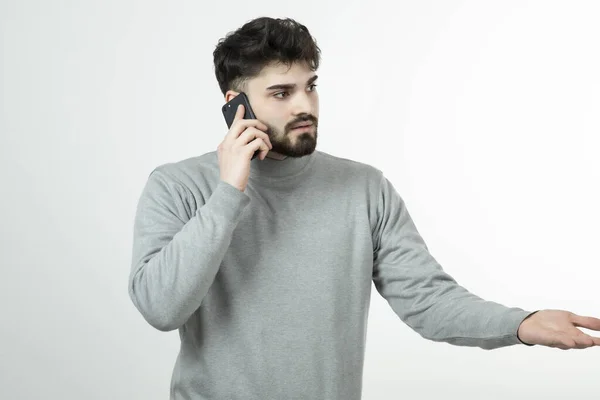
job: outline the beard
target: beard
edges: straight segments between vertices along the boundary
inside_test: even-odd
[[[304,116],[289,123],[284,127],[283,131],[276,128],[271,125],[266,124],[268,128],[267,133],[273,147],[271,151],[285,156],[297,158],[312,154],[316,148],[318,133],[318,119],[312,116]],[[300,132],[294,132],[292,127],[297,124],[305,121],[309,121],[313,123],[308,130]]]

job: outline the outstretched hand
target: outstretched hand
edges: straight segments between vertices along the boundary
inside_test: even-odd
[[[592,317],[581,316],[568,311],[558,310],[541,310],[526,318],[519,327],[517,334],[520,340],[526,344],[535,345],[539,345],[558,348],[565,350],[572,349],[581,349],[596,346],[600,346],[600,337],[590,336],[577,328],[580,327],[600,331],[600,319]]]

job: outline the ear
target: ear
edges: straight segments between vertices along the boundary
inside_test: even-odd
[[[240,93],[232,90],[228,90],[225,95],[225,101],[226,103],[230,101],[238,95]]]

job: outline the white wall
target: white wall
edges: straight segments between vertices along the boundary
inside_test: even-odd
[[[403,196],[432,253],[461,284],[482,297],[525,309],[558,308],[600,317],[599,281],[600,169],[600,61],[598,48],[600,7],[596,1],[306,1],[291,3],[272,1],[205,3],[194,1],[2,1],[0,7],[2,33],[0,147],[2,262],[1,266],[0,393],[1,399],[166,399],[179,339],[176,332],[160,333],[145,323],[127,296],[133,220],[137,198],[153,166],[215,150],[226,131],[219,109],[223,102],[212,69],[212,51],[218,39],[256,16],[293,17],[308,26],[324,53],[320,77],[321,120],[318,149],[382,168]],[[566,351],[551,348],[515,346],[490,352],[425,341],[400,321],[382,298],[374,291],[370,320],[364,379],[364,399],[478,399],[562,399],[598,393],[598,348]]]

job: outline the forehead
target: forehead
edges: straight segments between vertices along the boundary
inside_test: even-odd
[[[258,76],[249,81],[249,86],[253,89],[263,89],[272,85],[285,83],[303,85],[311,77],[315,75],[315,71],[312,71],[309,66],[304,63],[295,63],[290,66],[278,63],[276,64],[270,64],[264,67]]]

